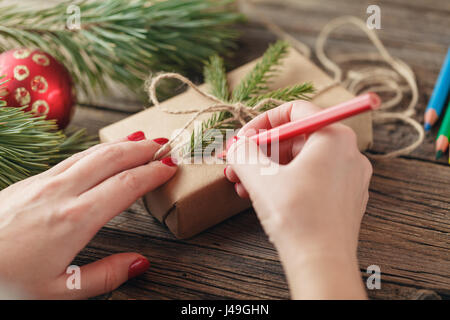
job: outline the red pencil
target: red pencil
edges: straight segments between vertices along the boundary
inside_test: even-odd
[[[377,94],[370,92],[356,97],[348,101],[326,109],[310,116],[296,121],[290,122],[255,135],[254,135],[249,138],[255,140],[259,144],[268,144],[274,139],[278,137],[278,141],[286,140],[300,135],[314,132],[328,125],[350,117],[360,113],[376,109],[381,105],[381,100]]]

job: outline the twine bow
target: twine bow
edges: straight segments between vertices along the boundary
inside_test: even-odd
[[[223,124],[234,122],[238,122],[243,126],[251,119],[255,117],[261,113],[261,109],[266,105],[270,103],[278,105],[285,103],[285,101],[269,98],[263,99],[254,106],[248,106],[241,102],[226,102],[221,100],[213,95],[203,91],[197,86],[185,77],[177,73],[162,73],[151,79],[148,91],[151,102],[162,111],[168,114],[178,115],[187,114],[193,114],[190,120],[186,122],[186,123],[177,134],[173,137],[157,151],[154,157],[154,160],[159,159],[159,157],[167,151],[183,132],[186,129],[201,115],[205,113],[216,112],[221,112],[225,111],[231,113],[233,116],[217,123],[216,126]],[[157,97],[156,90],[158,83],[165,79],[177,79],[190,87],[200,95],[212,101],[214,105],[204,108],[197,108],[181,110],[171,110],[161,105]]]

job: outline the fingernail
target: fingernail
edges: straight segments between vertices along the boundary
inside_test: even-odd
[[[227,167],[229,166],[225,166],[224,170],[224,174],[225,178],[227,175],[226,176]]]
[[[143,140],[145,139],[145,135],[144,132],[140,131],[137,131],[127,136],[127,139],[130,141],[138,141]]]
[[[162,145],[166,144],[169,140],[166,138],[155,138],[157,139],[153,139],[153,141],[161,145]]]
[[[235,191],[239,196],[238,189],[238,183],[235,183],[234,186]]]
[[[129,267],[128,274],[128,279],[130,279],[138,276],[144,273],[150,267],[150,263],[147,259],[143,258],[139,258],[133,262]]]
[[[170,157],[165,157],[167,158],[164,158],[160,161],[164,164],[172,167],[177,166],[175,159],[174,159]]]

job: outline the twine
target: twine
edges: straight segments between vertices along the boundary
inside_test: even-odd
[[[352,16],[345,16],[330,21],[321,31],[316,42],[315,50],[317,57],[323,66],[334,74],[334,80],[342,82],[347,89],[354,94],[357,94],[369,91],[380,92],[393,92],[395,95],[392,99],[382,103],[380,111],[374,112],[374,122],[381,123],[386,123],[392,120],[400,120],[412,126],[418,133],[417,139],[407,147],[381,155],[368,154],[374,159],[391,158],[411,153],[414,150],[424,141],[425,133],[419,122],[412,118],[415,113],[415,108],[418,101],[418,90],[414,74],[411,68],[403,61],[390,55],[375,32],[367,27],[366,23],[360,19]],[[389,65],[391,69],[380,67],[368,67],[363,69],[349,71],[346,79],[343,79],[341,67],[326,56],[324,48],[330,34],[338,28],[348,24],[353,25],[364,31],[377,50],[377,53],[361,54],[362,53],[342,55],[339,59],[341,63],[344,62],[369,61],[374,62],[383,62]],[[400,112],[387,112],[382,110],[389,109],[397,105],[403,99],[403,91],[411,91],[411,99],[406,109]],[[404,79],[409,87],[409,90],[400,86],[400,77]]]
[[[168,114],[178,115],[189,114],[193,114],[190,120],[186,122],[182,129],[157,151],[154,157],[154,161],[158,159],[163,155],[190,125],[201,115],[205,113],[216,112],[229,112],[233,116],[222,121],[217,122],[216,126],[232,122],[238,122],[243,126],[251,119],[260,114],[262,109],[265,105],[270,103],[279,105],[286,102],[284,101],[271,98],[267,98],[262,100],[252,107],[248,106],[241,102],[229,103],[231,102],[225,102],[210,94],[201,90],[201,89],[185,77],[177,73],[162,73],[151,79],[148,89],[149,96],[152,103],[162,111]],[[170,110],[167,108],[162,106],[157,98],[156,89],[159,82],[166,79],[177,79],[190,87],[200,95],[207,99],[211,100],[214,104],[205,108],[197,108],[181,110]],[[173,149],[176,150],[177,146]]]

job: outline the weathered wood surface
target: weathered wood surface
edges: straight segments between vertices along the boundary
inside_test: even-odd
[[[265,236],[252,210],[236,216],[190,240],[178,241],[162,226],[146,213],[139,200],[130,208],[107,224],[78,256],[74,263],[84,264],[117,252],[136,251],[148,257],[152,265],[146,274],[129,282],[103,298],[120,299],[208,299],[234,298],[253,299],[265,298],[284,299],[289,297],[286,281],[276,252]],[[380,265],[382,274],[382,289],[368,291],[370,298],[383,299],[450,298],[450,168],[445,164],[446,160],[434,161],[433,146],[435,129],[420,148],[408,156],[393,160],[373,162],[374,174],[370,187],[370,198],[366,214],[362,224],[358,251],[362,276],[366,277],[366,268],[370,265]],[[450,42],[450,1],[386,0],[376,2],[381,8],[383,29],[377,32],[390,52],[410,64],[417,76],[420,92],[417,119],[421,118],[445,53]],[[311,46],[320,30],[330,19],[343,15],[355,15],[365,19],[367,6],[371,1],[302,0],[265,0],[260,2],[258,10],[277,23],[292,35]],[[105,103],[101,109],[79,107],[73,124],[86,127],[94,134],[103,126],[123,118],[136,109],[124,105],[125,113]],[[242,63],[260,55],[266,46],[275,37],[254,21],[242,27],[243,33],[240,50],[234,60],[234,64]],[[412,135],[413,130],[398,123],[375,128],[375,151],[382,152],[407,144]],[[363,50],[372,50],[371,46],[362,34],[348,29],[333,35],[329,43],[330,53],[343,53],[353,47]]]

